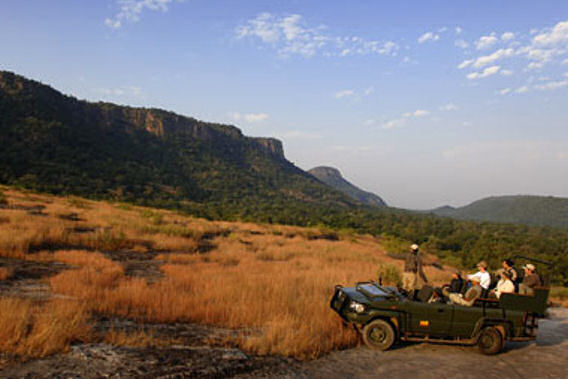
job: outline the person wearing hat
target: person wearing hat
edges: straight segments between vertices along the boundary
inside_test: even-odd
[[[492,292],[498,300],[500,298],[501,294],[506,293],[515,293],[515,286],[512,280],[511,275],[506,269],[500,272],[501,278],[497,284],[496,288]]]
[[[413,243],[410,248],[410,251],[405,259],[404,270],[402,278],[403,283],[402,287],[409,293],[414,290],[418,289],[418,274],[426,284],[428,281],[424,273],[422,261],[418,245]]]
[[[464,295],[453,293],[449,293],[449,299],[451,304],[456,304],[471,307],[477,299],[481,297],[483,289],[480,285],[480,278],[477,276],[475,276],[470,279],[472,285]]]
[[[519,286],[519,294],[530,295],[534,295],[534,288],[541,285],[541,281],[539,276],[536,272],[536,267],[530,263],[523,266],[524,272],[525,270],[525,275],[522,282]]]
[[[488,265],[487,265],[486,261],[481,260],[477,265],[478,270],[478,272],[474,274],[468,275],[468,280],[472,281],[473,278],[478,278],[481,286],[484,290],[488,290],[491,284],[491,276],[487,270]]]

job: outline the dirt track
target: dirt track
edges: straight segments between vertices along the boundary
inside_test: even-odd
[[[490,378],[568,378],[568,309],[556,308],[551,310],[551,318],[540,321],[540,328],[536,343],[508,343],[505,351],[497,356],[484,356],[478,353],[476,347],[463,347],[427,344],[406,345],[387,352],[377,352],[364,348],[336,352],[313,362],[306,363],[303,367],[307,376],[321,378],[349,377],[362,378],[372,377],[393,378]]]

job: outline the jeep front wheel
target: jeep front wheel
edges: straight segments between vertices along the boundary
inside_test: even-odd
[[[493,355],[498,353],[502,350],[504,343],[503,337],[501,333],[497,328],[493,327],[487,327],[482,331],[478,341],[478,347],[481,353],[488,355]]]
[[[393,344],[395,340],[395,333],[393,328],[388,322],[379,319],[371,322],[364,327],[362,333],[362,337],[365,344],[369,348],[383,351],[389,349]]]

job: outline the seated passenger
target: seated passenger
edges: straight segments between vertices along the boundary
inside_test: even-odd
[[[472,281],[473,278],[478,278],[480,284],[483,289],[484,290],[488,290],[491,284],[491,276],[487,270],[488,264],[484,261],[480,261],[477,265],[477,267],[479,271],[477,273],[470,275],[468,275],[468,280]]]
[[[536,267],[532,264],[529,263],[523,267],[524,271],[525,271],[525,275],[522,282],[519,286],[519,294],[530,295],[534,295],[534,288],[541,285],[540,277],[536,272]]]
[[[501,278],[497,284],[496,288],[490,293],[495,296],[498,300],[500,298],[501,294],[506,293],[515,293],[515,286],[512,280],[510,272],[504,270],[500,274]]]
[[[518,286],[520,283],[520,278],[518,274],[517,270],[514,266],[514,261],[510,259],[505,259],[502,264],[503,269],[508,272],[510,276],[510,280],[514,283],[515,287],[515,292],[518,292]]]
[[[438,296],[443,296],[447,299],[451,293],[459,294],[463,292],[465,286],[465,282],[458,270],[452,271],[452,279],[449,285],[445,285],[442,289],[434,289]]]
[[[470,279],[472,285],[464,295],[453,293],[449,294],[449,299],[452,304],[456,304],[471,307],[474,303],[476,299],[480,298],[483,291],[483,289],[480,285],[480,281],[479,277],[475,276]]]

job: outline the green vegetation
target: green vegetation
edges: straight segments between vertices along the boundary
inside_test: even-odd
[[[386,285],[402,285],[402,279],[398,268],[395,265],[387,264],[385,265],[379,265],[377,273],[377,281],[382,283]]]
[[[537,226],[568,227],[568,199],[564,198],[560,198],[539,196],[502,196],[500,197],[492,197],[480,200],[461,208],[444,207],[433,210],[433,214],[464,220],[470,220],[509,223],[517,223]]]
[[[206,123],[157,109],[138,109],[102,103],[93,104],[62,95],[51,88],[10,73],[0,72],[0,137],[3,143],[0,153],[0,183],[49,193],[104,199],[170,209],[211,219],[235,220],[331,228],[335,231],[353,231],[381,236],[396,250],[412,241],[421,244],[424,251],[436,254],[445,262],[469,268],[481,259],[487,259],[493,268],[499,268],[501,259],[519,254],[532,256],[551,261],[555,264],[555,283],[568,285],[568,234],[565,229],[461,221],[385,208],[365,207],[337,190],[332,189],[296,167],[282,156],[278,142],[273,140],[248,138],[233,126]],[[102,247],[124,244],[122,237],[104,233],[97,237]],[[156,231],[162,227],[160,218],[149,213],[142,216],[152,218]],[[71,197],[70,204],[80,207],[87,205]],[[178,234],[179,230],[168,230],[169,234]],[[339,232],[328,232],[330,239]]]
[[[2,190],[0,190],[0,205],[4,205],[7,204],[7,199]]]

